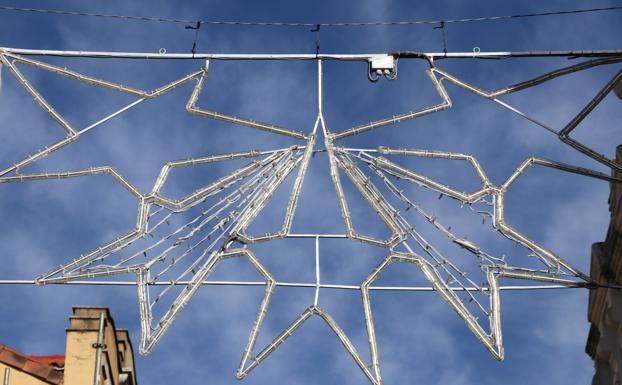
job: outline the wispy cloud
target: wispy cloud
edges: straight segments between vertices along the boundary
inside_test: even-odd
[[[497,364],[436,293],[372,294],[385,383],[466,384],[520,383],[557,384],[588,382],[592,366],[584,352],[586,292],[502,294],[508,359]],[[30,278],[116,237],[133,226],[137,203],[107,177],[93,177],[65,183],[53,181],[0,186],[1,278]],[[106,165],[115,167],[142,191],[149,191],[162,165],[171,160],[255,148],[265,149],[289,146],[293,141],[257,131],[187,114],[184,109],[192,83],[111,121],[29,169],[52,171]],[[494,104],[447,85],[455,106],[449,111],[368,133],[346,143],[372,147],[386,145],[474,153],[495,182],[503,181],[526,156],[535,154],[599,169],[603,168],[559,142],[554,136]],[[138,358],[139,382],[145,384],[237,383],[233,375],[259,305],[263,288],[203,287],[149,358]],[[590,244],[605,237],[608,184],[531,169],[509,195],[508,217],[513,224],[585,270],[588,264]],[[98,4],[103,12],[234,20],[400,20],[533,12],[543,8],[517,2],[470,4],[367,1],[357,2],[317,2],[294,6],[283,1],[250,2],[146,2]],[[251,63],[213,62],[200,105],[228,113],[277,123],[309,132],[316,114],[316,63]],[[139,340],[135,288],[2,286],[0,293],[7,321],[0,325],[0,341],[30,353],[42,354],[62,351],[65,320],[73,304],[111,306],[118,325],[131,328],[135,346]],[[3,45],[49,48],[188,52],[195,36],[180,25],[0,13],[0,33],[6,37]],[[364,64],[326,63],[325,111],[330,130],[436,103],[438,98],[423,72],[428,64],[401,61],[398,81],[368,84]],[[591,16],[450,26],[446,29],[449,49],[568,49],[617,48],[616,13]],[[330,383],[362,384],[367,381],[331,332],[318,318],[307,323],[245,380],[245,384],[284,382],[291,384]],[[0,103],[0,161],[5,165],[61,137],[63,131],[48,119],[4,69]],[[572,76],[506,99],[556,127],[565,124],[612,74],[613,67]],[[325,28],[320,33],[321,52],[416,50],[441,48],[441,31],[429,27]],[[199,37],[200,50],[227,52],[313,52],[315,35],[306,29],[202,26]],[[324,154],[318,153],[309,168],[295,220],[295,231],[344,232]],[[142,87],[156,87],[205,64],[201,61],[156,63],[46,59],[62,65]],[[388,250],[328,240],[321,245],[325,282],[357,284],[382,260]],[[313,242],[282,241],[249,246],[278,279],[314,282]],[[30,71],[34,84],[58,102],[59,108],[74,118],[92,121],[126,101],[123,97],[76,88],[56,89],[52,75]],[[568,63],[439,61],[437,65],[482,86],[502,86]],[[410,187],[408,192],[441,220],[480,240],[484,246],[523,257],[494,233],[452,202]],[[277,288],[258,343],[259,350],[312,303],[313,290]],[[333,296],[322,289],[319,303],[334,315],[365,358],[369,355],[359,292]],[[619,100],[607,100],[575,134],[609,156],[618,142]],[[280,226],[287,190],[257,220],[257,228]],[[429,172],[451,183],[469,185],[466,168],[440,165]],[[177,195],[213,176],[207,167],[195,169],[170,190]],[[373,214],[354,206],[358,227],[375,230]],[[420,282],[420,273],[412,266],[392,278]],[[235,279],[236,272],[223,266],[220,277]],[[545,10],[569,7],[564,1],[553,1]],[[75,0],[62,5],[82,9],[85,5]],[[446,238],[430,236],[442,248]]]

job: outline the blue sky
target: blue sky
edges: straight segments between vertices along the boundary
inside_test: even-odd
[[[502,313],[506,360],[497,363],[443,301],[433,293],[373,293],[372,298],[385,384],[548,384],[589,383],[593,372],[591,360],[585,355],[587,290],[572,290],[502,293]],[[0,185],[0,255],[3,260],[0,279],[31,279],[104,243],[134,226],[136,202],[106,176],[66,180]],[[21,172],[54,172],[110,164],[144,192],[149,191],[163,164],[171,160],[250,149],[274,149],[294,144],[289,139],[188,114],[183,109],[193,87],[189,84],[98,127],[74,143]],[[348,146],[376,147],[381,145],[461,152],[475,155],[494,182],[502,182],[526,156],[535,155],[607,172],[606,168],[565,146],[551,134],[490,102],[447,84],[454,105],[450,110],[398,125],[382,128],[345,141]],[[255,2],[227,1],[78,2],[21,1],[12,5],[195,19],[320,22],[443,19],[619,5],[619,1],[535,2],[375,1]],[[234,374],[263,292],[259,288],[202,287],[149,357],[137,357],[138,380],[142,384],[237,384]],[[532,168],[508,194],[506,217],[511,224],[588,273],[591,244],[604,239],[608,220],[608,183],[546,169]],[[213,62],[200,105],[219,111],[276,123],[309,133],[316,117],[316,68],[314,62]],[[60,354],[64,348],[64,328],[72,305],[109,306],[118,326],[129,328],[136,348],[140,330],[135,288],[129,287],[50,286],[0,286],[1,309],[0,342],[30,354]],[[195,34],[184,25],[0,12],[0,46],[27,48],[89,50],[190,52]],[[619,49],[619,11],[613,12],[446,26],[447,48],[452,51],[542,50]],[[357,124],[437,103],[438,97],[425,76],[426,62],[401,60],[397,80],[368,83],[364,64],[328,62],[325,66],[325,117],[330,130],[337,131]],[[364,384],[368,382],[331,332],[319,319],[312,319],[244,380],[247,385],[279,382],[294,384]],[[4,68],[0,93],[0,168],[62,138],[65,133],[47,117]],[[552,126],[562,128],[618,70],[619,63],[575,74],[503,98]],[[319,48],[326,53],[392,52],[397,50],[442,51],[441,31],[428,26],[322,28]],[[237,53],[313,53],[316,36],[306,28],[202,26],[198,41],[198,51]],[[130,98],[31,69],[23,71],[48,100],[76,126],[83,127],[129,102]],[[92,75],[146,89],[156,88],[203,65],[201,61],[171,62],[59,59],[44,59]],[[293,227],[294,232],[344,232],[325,157],[318,153],[310,165]],[[502,61],[442,61],[438,66],[484,88],[495,89],[569,64],[566,59],[519,59]],[[359,284],[386,255],[386,250],[342,240],[322,242],[323,280],[327,283]],[[495,233],[474,214],[419,188],[412,196],[437,217],[491,250],[518,258],[527,254]],[[313,282],[313,242],[285,240],[250,247],[278,280]],[[575,137],[611,158],[622,138],[619,132],[619,101],[612,94],[576,129]],[[322,290],[319,303],[339,322],[364,357],[368,357],[360,293]],[[257,345],[266,344],[313,301],[313,289],[277,289]],[[470,169],[454,162],[428,161],[409,164],[427,175],[467,189],[478,186]],[[164,190],[173,197],[195,190],[224,170],[200,167],[173,175]],[[278,194],[250,229],[260,234],[279,227],[287,194]],[[354,220],[360,230],[382,235],[382,224],[349,188]],[[418,284],[422,274],[413,266],[398,266],[382,279],[382,284]],[[242,263],[233,262],[216,271],[214,278],[255,278]],[[444,239],[429,231],[430,240],[451,251]]]

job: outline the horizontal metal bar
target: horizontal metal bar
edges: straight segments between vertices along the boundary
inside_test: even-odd
[[[586,286],[578,282],[576,285],[519,285],[499,286],[499,290],[509,290],[513,291],[528,290],[564,289],[571,288],[581,288]],[[103,286],[136,286],[138,282],[130,281],[71,281],[63,283],[51,283],[47,285],[80,285]],[[435,291],[434,287],[424,286],[371,286],[368,290],[385,291]],[[204,281],[202,285],[219,286],[265,286],[267,282],[259,281]],[[316,288],[316,283],[280,282],[276,282],[276,286],[286,287],[307,288]],[[357,285],[320,284],[320,288],[330,289],[353,290],[360,290],[361,286]],[[0,280],[0,285],[36,285],[35,280]],[[175,282],[167,281],[160,281],[158,282],[149,283],[150,286],[168,286],[172,284],[181,286],[188,285],[190,281],[179,281]],[[449,287],[453,291],[488,291],[490,288],[484,287],[480,288],[474,287]]]
[[[286,238],[326,238],[330,239],[341,238],[347,238],[347,235],[343,234],[314,234],[308,233],[310,234],[304,233],[291,233],[286,235]]]
[[[50,56],[73,57],[106,58],[133,59],[196,59],[219,60],[329,60],[366,61],[375,56],[388,54],[387,53],[343,54],[298,54],[294,53],[284,54],[256,54],[246,53],[238,54],[216,53],[190,53],[142,52],[94,51],[54,50],[28,49],[4,47],[0,47],[0,51],[27,56]],[[476,49],[472,51],[442,52],[397,51],[389,54],[396,57],[406,59],[422,59],[461,58],[471,59],[484,58],[533,57],[605,57],[622,55],[622,50],[579,50],[557,51],[499,51],[483,52]]]
[[[401,51],[389,53],[389,55],[403,59],[414,58],[430,58],[434,59],[451,58],[464,58],[468,59],[487,58],[534,57],[606,57],[622,55],[622,50],[618,49],[608,50],[573,50],[551,51],[479,51],[479,47],[475,47],[473,51],[447,52],[417,52]]]
[[[374,56],[387,54],[281,54],[237,54],[215,53],[197,53],[193,54],[189,53],[145,52],[94,51],[51,50],[28,49],[0,47],[0,51],[26,56],[48,56],[71,57],[108,58],[131,59],[196,59],[219,60],[310,60],[323,59],[364,61]]]
[[[373,153],[377,153],[379,149],[375,148],[357,148],[343,147],[339,147],[338,150],[352,152],[360,152]]]

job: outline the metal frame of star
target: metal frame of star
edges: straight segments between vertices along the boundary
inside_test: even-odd
[[[500,96],[535,86],[554,78],[596,66],[618,63],[622,58],[595,59],[553,71],[533,79],[493,91],[484,91],[438,68],[430,57],[427,74],[441,101],[437,104],[333,133],[328,130],[323,114],[322,90],[323,86],[322,60],[318,60],[318,98],[317,115],[312,131],[308,134],[271,124],[212,111],[196,106],[208,74],[209,63],[181,78],[152,91],[146,91],[92,77],[13,53],[0,49],[0,60],[48,115],[67,132],[66,138],[17,162],[0,172],[0,184],[44,180],[75,178],[103,174],[109,175],[136,199],[138,208],[135,228],[104,245],[38,277],[38,284],[51,284],[123,274],[136,274],[141,322],[140,354],[149,354],[218,263],[231,258],[246,258],[265,280],[265,291],[236,375],[240,380],[261,363],[312,316],[319,316],[334,333],[372,384],[380,385],[382,381],[370,295],[371,286],[388,266],[397,263],[408,263],[417,266],[431,286],[451,307],[494,358],[502,360],[504,356],[501,331],[499,278],[505,277],[571,285],[594,284],[589,277],[555,254],[509,225],[504,218],[504,196],[513,183],[533,164],[614,182],[621,182],[603,173],[536,157],[528,157],[502,184],[494,185],[473,156],[449,152],[402,148],[353,149],[337,146],[337,140],[389,125],[395,124],[451,108],[452,102],[443,84],[444,80],[491,100],[558,135],[563,141],[584,154],[614,169],[621,170],[621,166],[568,136],[622,78],[621,70],[563,130],[556,131],[510,105],[499,100]],[[259,352],[255,354],[255,343],[278,282],[245,245],[288,238],[308,165],[317,149],[318,138],[323,138],[324,149],[329,159],[331,177],[338,200],[347,238],[386,248],[389,254],[360,285],[371,360],[367,364],[335,319],[318,305],[319,278],[315,299],[292,323]],[[156,98],[177,87],[192,81],[196,82],[185,109],[192,114],[225,121],[300,140],[300,145],[267,151],[254,150],[173,161],[164,165],[150,192],[142,193],[112,167],[100,166],[81,170],[22,175],[19,170],[74,142],[86,132],[147,100]],[[474,243],[458,236],[409,198],[408,194],[396,187],[391,178],[398,178],[439,193],[469,207],[489,199],[493,207],[492,227],[510,240],[529,250],[543,264],[541,269],[511,266],[503,260],[487,253]],[[117,111],[80,130],[73,127],[45,99],[20,71],[16,63],[28,65],[82,82],[135,96],[136,100]],[[400,202],[406,204],[454,243],[476,256],[486,279],[486,285],[478,285],[424,239],[394,206],[360,167],[367,167]],[[190,247],[203,250],[170,285],[184,285],[164,315],[154,322],[150,290],[165,269],[153,274],[159,263],[170,257],[170,253],[208,229],[208,234]],[[427,157],[468,162],[482,183],[480,188],[472,192],[460,191],[409,169],[380,155]],[[179,199],[162,196],[161,191],[172,169],[248,158],[249,163]],[[192,220],[154,243],[169,243],[165,250],[149,260],[137,262],[139,251],[111,265],[109,257],[142,238],[173,216],[205,203],[209,198],[216,201]],[[379,239],[356,232],[340,176],[345,175],[391,231],[391,237]],[[247,229],[267,205],[274,193],[297,169],[281,230],[274,233],[259,235],[248,234]],[[487,329],[464,302],[475,298],[468,286],[488,295],[490,304],[480,306],[487,319]]]

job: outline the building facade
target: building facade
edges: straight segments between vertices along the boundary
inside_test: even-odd
[[[69,326],[66,332],[66,346],[64,355],[38,356],[25,355],[0,343],[0,374],[4,380],[1,385],[137,385],[132,344],[127,330],[117,329],[108,309],[96,307],[73,307],[73,313],[69,319]]]
[[[591,325],[586,347],[587,354],[594,360],[595,372],[592,385],[622,385],[622,290],[616,289],[599,288],[590,290],[588,310],[588,319]],[[611,184],[609,203],[611,218],[606,238],[604,242],[595,243],[592,247],[591,266],[591,277],[598,282],[622,286],[622,184]],[[622,164],[622,145],[617,148],[617,161]],[[617,91],[622,99],[622,83],[619,83]],[[618,178],[622,178],[622,173],[615,174]]]

